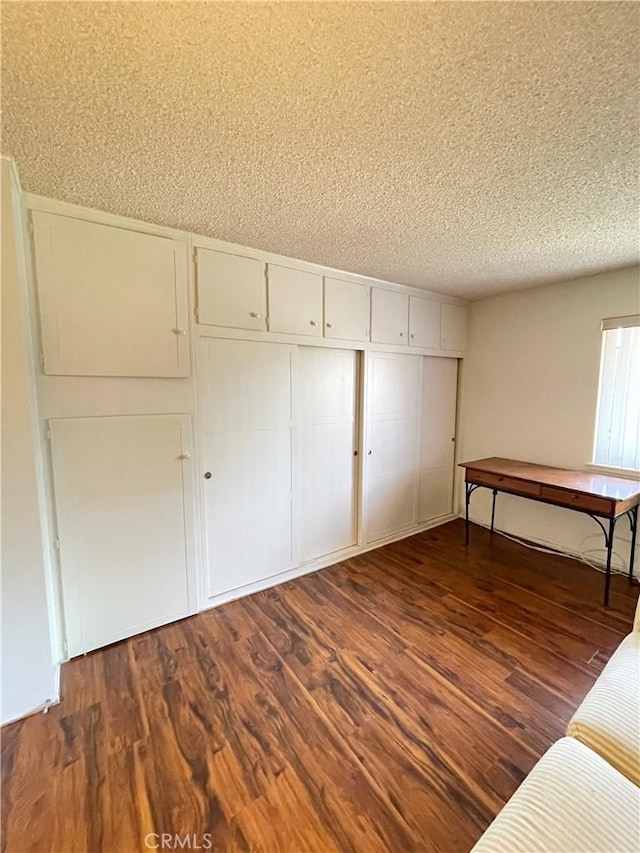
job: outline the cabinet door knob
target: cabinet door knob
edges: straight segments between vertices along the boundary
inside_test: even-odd
[[[416,337],[414,333],[411,333],[410,336],[411,339],[415,339],[415,337]]]
[[[181,454],[179,457],[180,460],[188,460],[192,458],[192,454],[190,453],[184,453],[186,454]]]
[[[405,333],[404,332],[400,332],[400,336],[402,339],[405,335]]]
[[[328,322],[326,323],[326,327],[330,329],[333,328],[333,324]]]
[[[211,472],[205,472],[204,474],[204,478],[207,479],[211,479],[212,475]]]
[[[261,315],[258,313],[252,311],[251,313],[250,311],[250,317],[254,319],[261,319]]]
[[[177,328],[173,330],[176,335],[181,336],[186,336],[187,334],[187,330],[185,329]]]
[[[372,455],[372,450],[368,450],[368,454],[369,456]]]
[[[311,320],[309,321],[311,326],[317,326],[317,321],[313,320]]]

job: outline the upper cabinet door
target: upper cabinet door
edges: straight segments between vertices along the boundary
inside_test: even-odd
[[[372,291],[371,332],[371,338],[372,342],[380,343],[406,345],[408,328],[408,308],[409,300],[407,295],[403,293],[374,287]]]
[[[187,256],[186,244],[180,241],[34,210],[32,214],[37,286],[42,334],[45,374],[61,375],[161,377],[184,377],[189,375]]]
[[[323,299],[322,276],[294,269],[268,264],[269,331],[315,336],[322,337],[323,307]]]
[[[440,349],[441,338],[440,325],[441,327],[440,303],[419,297],[410,296],[409,313],[409,345]]]
[[[367,285],[363,285],[325,277],[324,297],[325,337],[356,341],[369,341],[370,330],[370,289]]]
[[[234,328],[253,330],[266,330],[266,295],[265,264],[254,259],[197,247],[197,273],[198,323]]]
[[[442,349],[461,351],[465,350],[467,339],[467,309],[463,306],[454,305],[445,303],[441,305],[441,340],[440,344]]]

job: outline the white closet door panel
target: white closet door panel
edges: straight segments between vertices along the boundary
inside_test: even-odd
[[[367,540],[371,542],[416,524],[418,495],[420,399],[421,358],[417,356],[393,354],[371,353],[369,400],[369,422],[367,431],[366,510]]]
[[[303,562],[347,547],[356,543],[356,482],[357,458],[353,455],[356,448],[356,424],[357,354],[352,351],[299,347],[298,352],[297,410],[298,414],[297,447],[298,451],[298,487],[296,502],[298,528],[299,558]]]
[[[301,422],[315,423],[341,419],[353,420],[355,413],[355,400],[357,356],[353,350],[331,349],[304,346],[298,349],[298,409]]]
[[[369,486],[367,496],[367,527],[368,541],[370,542],[416,524],[416,478],[414,470],[407,472],[391,472],[376,478]]]
[[[199,382],[203,390],[202,400],[207,415],[202,428],[213,433],[218,432],[289,427],[291,423],[291,370],[292,348],[285,345],[216,339],[201,339],[201,352],[205,352],[204,369],[199,377]]]
[[[189,375],[187,260],[186,244],[179,241],[34,210],[33,216],[36,275],[46,373],[65,375],[162,377],[183,377]]]
[[[213,437],[211,461],[212,479],[207,482],[205,492],[209,553],[209,595],[215,595],[258,580],[290,567],[292,558],[291,465],[291,429],[249,431],[242,433],[219,433]]]
[[[426,521],[452,511],[455,446],[454,440],[455,432],[457,389],[457,360],[449,358],[425,357],[423,361],[422,380],[422,407],[420,448],[419,522]]]
[[[441,308],[440,303],[422,298],[411,296],[409,310],[409,342],[411,346],[418,346],[439,349],[441,344]]]
[[[370,469],[374,477],[394,471],[413,471],[416,467],[418,443],[418,423],[416,417],[408,419],[384,420],[375,422],[371,425],[369,442],[368,446],[371,453],[369,457]]]
[[[418,519],[420,523],[451,513],[453,505],[453,469],[451,464],[445,467],[421,470],[420,474]]]
[[[323,280],[321,275],[275,265],[268,265],[269,331],[321,337],[323,332]]]
[[[292,564],[292,363],[295,348],[281,344],[201,338],[200,342],[198,372],[200,392],[199,409],[203,472],[212,474],[203,483],[208,595],[214,596],[260,580],[290,568]]]
[[[409,299],[407,295],[401,292],[387,290],[373,287],[371,297],[371,341],[378,343],[406,345],[408,341],[408,315]]]
[[[197,265],[198,323],[252,330],[266,330],[266,292],[265,263],[254,259],[197,247]]]
[[[64,605],[69,653],[71,657],[182,617],[191,612],[189,593],[193,554],[193,488],[190,456],[190,418],[186,415],[153,415],[149,416],[58,419],[50,421],[54,481]]]
[[[372,357],[371,412],[374,421],[386,417],[392,418],[413,417],[418,413],[420,404],[419,389],[421,358],[416,356],[374,353]]]
[[[365,341],[370,339],[370,290],[368,286],[326,277],[324,288],[324,297],[325,337],[329,338],[358,341]]]

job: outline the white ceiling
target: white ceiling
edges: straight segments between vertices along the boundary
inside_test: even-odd
[[[632,264],[638,261],[640,7],[634,2],[560,2],[555,3],[339,2],[310,3],[2,2],[3,153],[15,156],[24,187],[38,193],[355,272],[471,298]]]

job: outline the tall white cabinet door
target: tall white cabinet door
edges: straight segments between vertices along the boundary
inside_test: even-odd
[[[160,377],[184,377],[189,375],[187,250],[185,242],[34,210],[32,215],[38,302],[40,311],[45,373],[59,375]]]
[[[419,522],[425,522],[452,512],[453,500],[457,383],[457,373],[458,363],[456,359],[437,357],[425,357],[423,361],[422,380],[422,407],[420,447]]]
[[[297,518],[299,561],[305,562],[356,544],[356,483],[357,461],[353,451],[357,449],[356,421],[357,355],[354,351],[305,347],[298,349],[297,392],[298,427],[297,432],[298,465]]]
[[[357,341],[368,341],[370,334],[370,290],[368,286],[327,277],[325,277],[324,296],[325,337],[337,339]]]
[[[410,304],[409,311],[409,345],[439,349],[441,342],[441,308],[440,303],[419,297],[411,296],[409,300]]]
[[[371,542],[411,527],[417,523],[417,513],[421,368],[421,357],[408,355],[372,353],[370,366],[369,419],[367,440],[366,499],[366,519],[367,541]]]
[[[468,319],[466,307],[457,305],[443,303],[441,306],[441,348],[451,350],[462,351],[466,348],[467,338],[467,325]]]
[[[253,330],[266,330],[266,292],[265,263],[254,259],[198,247],[196,251],[198,318],[199,323],[233,328]]]
[[[280,344],[200,338],[198,374],[200,388],[199,407],[207,583],[208,598],[213,598],[289,569],[292,564],[292,362],[295,348]]]
[[[407,345],[409,299],[406,294],[374,287],[371,296],[371,342],[381,343]]]
[[[50,421],[55,498],[66,631],[69,656],[74,656],[188,615],[196,610],[193,555],[195,546],[191,446],[191,420],[189,415],[147,415],[142,416],[54,419]]]
[[[323,330],[323,283],[321,275],[269,264],[268,273],[269,331],[276,332],[306,335],[321,337]]]

